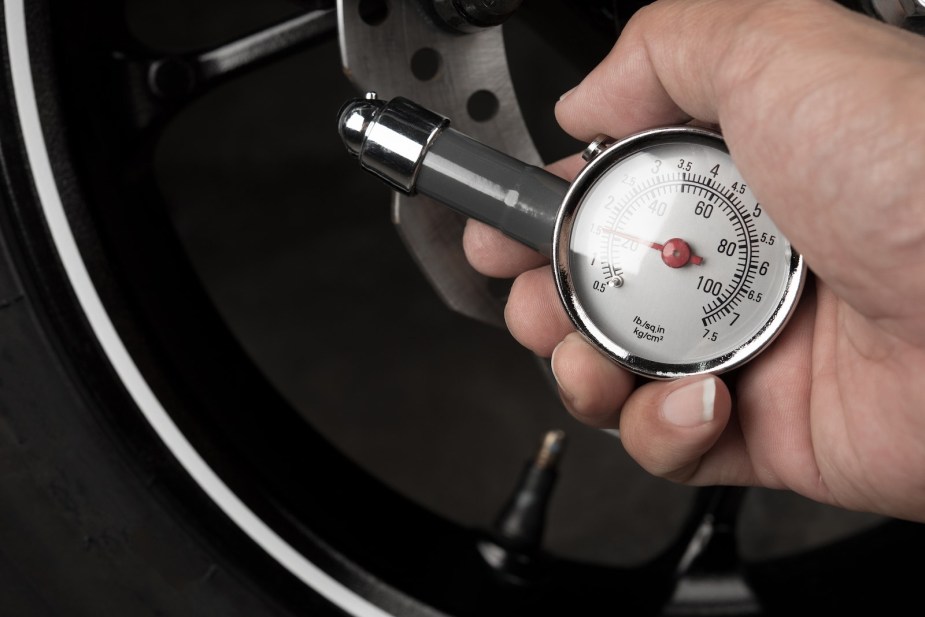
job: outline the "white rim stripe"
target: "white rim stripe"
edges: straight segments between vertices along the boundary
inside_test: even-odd
[[[240,500],[207,464],[179,430],[146,382],[115,329],[95,289],[71,231],[53,175],[45,143],[36,101],[27,42],[24,0],[5,0],[5,23],[8,39],[8,50],[16,102],[28,159],[42,208],[60,257],[81,306],[99,342],[120,379],[150,424],[173,455],[206,493],[244,532],[288,570],[313,589],[350,614],[360,617],[386,617],[390,615],[332,578],[308,560],[277,534]]]

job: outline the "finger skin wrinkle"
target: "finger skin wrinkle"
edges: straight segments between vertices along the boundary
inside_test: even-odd
[[[538,355],[545,357],[550,357],[555,347],[573,328],[560,303],[549,267],[544,267],[526,272],[514,280],[504,313],[506,324],[511,333],[518,342]]]
[[[466,225],[463,237],[463,248],[467,259],[476,271],[486,276],[498,278],[509,278],[546,263],[546,259],[538,253],[504,235],[499,231],[483,223],[470,219]]]

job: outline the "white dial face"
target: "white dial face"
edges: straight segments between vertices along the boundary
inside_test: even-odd
[[[766,214],[724,150],[703,141],[677,141],[652,145],[614,164],[595,180],[577,206],[568,234],[567,254],[572,311],[581,328],[621,358],[663,365],[689,365],[682,372],[709,370],[735,356],[738,364],[749,348],[764,346],[786,319],[784,301],[791,302],[794,261],[791,246]]]

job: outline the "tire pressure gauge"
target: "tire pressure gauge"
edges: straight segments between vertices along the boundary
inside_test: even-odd
[[[773,340],[789,319],[799,299],[806,274],[804,261],[767,215],[736,168],[719,133],[685,126],[652,129],[615,142],[601,136],[584,153],[588,163],[571,185],[541,169],[510,158],[449,128],[447,119],[400,97],[384,103],[371,94],[345,105],[340,114],[340,132],[348,149],[369,170],[406,193],[420,192],[484,222],[550,257],[560,298],[575,327],[605,355],[632,372],[658,380],[728,370],[750,360]]]
[[[590,163],[575,180],[562,205],[555,229],[553,255],[557,284],[566,309],[578,329],[615,360],[634,371],[651,377],[670,377],[727,370],[751,358],[774,338],[788,319],[798,299],[804,277],[803,260],[768,217],[734,165],[719,134],[685,126],[644,131],[607,147],[594,143],[587,151]]]

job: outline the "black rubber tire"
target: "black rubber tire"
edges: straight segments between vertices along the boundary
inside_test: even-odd
[[[217,513],[199,525],[192,524],[204,510],[212,509],[148,432],[138,426],[132,449],[142,443],[143,456],[129,455],[130,444],[101,418],[99,405],[118,405],[122,414],[137,413],[130,401],[100,400],[111,385],[100,387],[107,370],[95,366],[96,383],[88,385],[86,364],[79,371],[63,352],[54,328],[48,324],[48,312],[55,312],[17,262],[28,260],[9,238],[11,199],[9,191],[3,197],[3,232],[0,236],[0,442],[0,603],[6,616],[81,615],[294,615],[238,569],[237,563],[262,564],[266,576],[262,584],[277,587],[287,575],[251,545]],[[322,600],[301,587],[298,594],[313,614],[324,614]],[[185,507],[197,508],[195,519]]]
[[[3,614],[17,617],[61,615],[243,615],[342,614],[339,610],[287,572],[254,544],[204,495],[146,423],[100,349],[74,295],[43,216],[16,109],[6,28],[2,32],[3,60],[0,81],[0,229],[0,565],[0,604]],[[32,45],[33,69],[45,66],[47,50]],[[51,144],[58,134],[55,130],[45,136]]]

